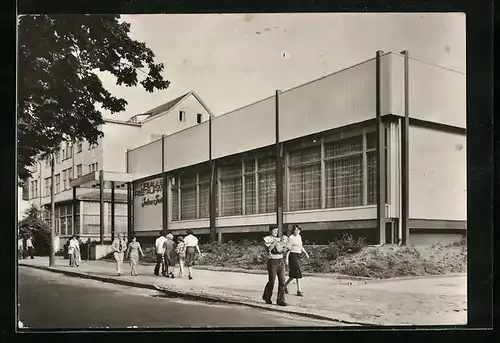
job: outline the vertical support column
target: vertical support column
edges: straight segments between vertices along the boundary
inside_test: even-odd
[[[405,50],[401,53],[404,55],[404,110],[405,115],[404,118],[404,123],[402,127],[402,143],[401,141],[402,149],[401,161],[402,169],[401,167],[402,177],[402,213],[401,217],[402,229],[402,244],[406,245],[409,244],[409,166],[409,52]]]
[[[385,231],[386,233],[385,193],[386,188],[385,185],[385,137],[384,123],[382,122],[381,111],[381,57],[383,52],[379,50],[376,54],[376,121],[377,143],[377,220],[378,244],[385,244],[386,242]]]
[[[162,231],[165,236],[168,230],[167,225],[168,227],[168,212],[167,205],[168,207],[167,196],[167,182],[165,171],[165,158],[164,139],[165,137],[162,133],[161,161],[162,165],[162,221]]]
[[[111,240],[114,240],[115,236],[115,183],[113,180],[111,183]]]
[[[219,244],[222,243],[222,234],[223,233],[219,232],[217,234],[217,239]]]
[[[76,229],[76,210],[77,206],[76,193],[76,187],[72,187],[72,220],[73,234],[77,234]],[[80,234],[80,232],[77,233]]]
[[[279,95],[281,92],[280,90],[276,90],[275,99],[275,112],[276,142],[275,146],[276,150],[276,221],[278,226],[280,238],[283,234],[283,178],[282,147],[279,140]]]
[[[127,233],[128,241],[131,241],[132,237],[132,184],[131,182],[127,182]]]
[[[104,240],[104,189],[104,179],[103,170],[100,170],[99,175],[99,184],[100,194],[99,192],[100,198],[100,244],[103,244]]]
[[[211,178],[210,176],[209,199],[209,216],[210,234],[210,238],[211,242],[215,242],[218,239],[217,234],[215,216],[216,218],[216,194],[215,190],[216,182],[216,175],[215,162],[212,158],[212,115],[209,118],[209,159]]]
[[[54,192],[55,194],[54,171],[54,163],[55,165],[54,157],[54,153],[50,153],[51,163],[51,187],[50,191],[51,207],[51,222],[50,231],[51,243],[49,249],[49,266],[55,266],[55,230],[56,224],[55,209]]]

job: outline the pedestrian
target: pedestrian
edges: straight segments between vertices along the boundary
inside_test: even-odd
[[[136,236],[132,236],[132,240],[129,244],[127,252],[127,257],[129,258],[129,262],[131,267],[131,275],[133,276],[137,276],[138,274],[136,268],[137,265],[139,260],[139,256],[144,257],[144,253],[143,252],[140,244],[137,240]]]
[[[81,262],[81,258],[80,243],[80,237],[78,236],[74,236],[75,246],[75,252],[74,256],[75,260],[75,266],[78,268]]]
[[[278,291],[276,304],[282,306],[287,306],[285,299],[285,265],[283,257],[283,253],[285,249],[285,245],[278,236],[279,230],[277,225],[269,225],[269,235],[264,238],[264,242],[268,252],[267,271],[268,269],[268,281],[264,289],[262,299],[268,304],[272,304],[271,298],[272,296],[276,275],[278,278]]]
[[[165,276],[167,277],[174,278],[174,271],[176,260],[176,245],[173,239],[173,235],[169,232],[166,236],[166,239],[164,243],[164,261],[166,269],[166,273]]]
[[[24,258],[23,257],[23,250],[24,250],[23,248],[24,244],[23,239],[22,237],[18,239],[18,259]]]
[[[159,275],[160,264],[161,265],[162,271],[162,275],[165,275],[166,273],[165,269],[165,265],[163,261],[164,247],[164,243],[166,239],[162,231],[159,231],[159,236],[155,241],[156,263],[154,270],[154,275]]]
[[[75,267],[77,264],[76,259],[76,255],[77,245],[78,243],[75,236],[73,235],[68,242],[68,246],[69,266],[71,267]]]
[[[298,225],[293,225],[292,232],[288,240],[289,244],[290,250],[287,254],[285,260],[289,266],[289,279],[285,283],[285,293],[288,294],[287,285],[294,279],[296,280],[297,288],[297,296],[303,296],[299,281],[302,277],[301,263],[300,261],[302,252],[309,260],[309,256],[307,252],[303,247],[302,238],[300,234],[302,228]]]
[[[178,242],[176,248],[177,259],[179,264],[179,277],[183,277],[184,263],[186,255],[185,251],[185,247],[184,238],[181,236],[178,237]]]
[[[202,254],[199,247],[199,241],[197,237],[195,237],[192,230],[190,229],[186,230],[187,235],[184,239],[184,241],[186,252],[186,256],[185,263],[188,268],[188,279],[193,279],[192,274],[192,267],[194,264],[196,257],[196,251],[202,258]]]
[[[31,234],[30,236],[29,234],[26,240],[26,245],[29,255],[31,259],[34,259],[34,247]]]
[[[119,277],[122,273],[121,269],[124,257],[124,254],[127,248],[127,246],[126,242],[123,238],[121,233],[119,233],[112,243],[112,250],[114,254],[114,257],[116,261],[116,266],[117,274]]]

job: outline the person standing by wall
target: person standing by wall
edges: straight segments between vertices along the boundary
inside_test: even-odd
[[[26,247],[28,251],[29,255],[31,259],[34,259],[34,247],[31,234],[30,236],[29,234],[26,240]]]
[[[199,247],[199,242],[198,238],[194,236],[193,231],[190,229],[186,231],[187,235],[184,239],[184,241],[186,249],[186,259],[185,261],[188,268],[188,279],[193,279],[192,274],[192,267],[194,264],[196,257],[196,253],[197,251],[201,258],[202,254]]]
[[[162,275],[166,275],[165,264],[163,263],[164,245],[166,239],[163,235],[163,231],[159,231],[159,236],[155,241],[156,263],[154,270],[154,274],[158,276],[159,274],[160,265],[161,265],[162,271]]]
[[[276,276],[278,277],[278,291],[276,304],[282,306],[287,306],[285,299],[285,265],[283,256],[283,252],[285,249],[285,243],[281,241],[278,236],[279,230],[277,225],[270,225],[269,230],[269,235],[264,238],[264,243],[268,252],[267,271],[268,269],[268,281],[264,289],[262,299],[268,304],[273,304],[271,299],[272,295]]]
[[[166,277],[174,278],[174,271],[176,260],[176,249],[175,251],[176,246],[171,233],[170,233],[166,235],[166,239],[164,243],[164,261],[166,268]]]
[[[122,273],[121,269],[124,257],[124,254],[127,248],[127,246],[126,242],[123,238],[123,236],[120,232],[115,239],[112,244],[112,250],[114,254],[114,257],[116,261],[116,266],[117,274],[119,277]]]
[[[292,233],[288,240],[290,250],[287,254],[286,260],[288,261],[289,265],[289,279],[285,283],[285,293],[288,293],[287,285],[294,279],[296,280],[297,288],[297,296],[303,296],[303,293],[301,289],[299,280],[302,278],[301,262],[300,261],[302,252],[309,260],[309,256],[303,246],[302,239],[300,234],[301,228],[299,225],[294,225],[292,229]]]
[[[129,244],[127,254],[131,268],[131,275],[133,276],[137,276],[138,274],[136,268],[138,264],[140,256],[144,257],[144,253],[143,252],[140,244],[137,240],[136,236],[132,236],[132,240]]]

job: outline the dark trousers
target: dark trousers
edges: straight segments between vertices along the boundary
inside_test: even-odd
[[[31,259],[34,259],[34,249],[33,247],[29,247],[28,250],[29,255]]]
[[[162,269],[162,274],[165,274],[165,265],[164,263],[162,254],[160,254],[156,253],[156,264],[154,269],[154,273],[155,275],[159,275],[159,274],[160,264]]]
[[[285,301],[284,293],[285,289],[285,278],[286,280],[285,271],[285,265],[283,259],[268,259],[267,265],[268,275],[268,281],[265,287],[263,297],[264,300],[271,300],[272,295],[275,282],[276,276],[278,277],[278,288],[277,303],[284,303]]]

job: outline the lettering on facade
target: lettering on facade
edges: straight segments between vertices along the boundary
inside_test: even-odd
[[[150,206],[156,206],[163,202],[162,192],[163,184],[162,178],[153,180],[145,181],[134,185],[134,197],[139,204],[143,207]]]

